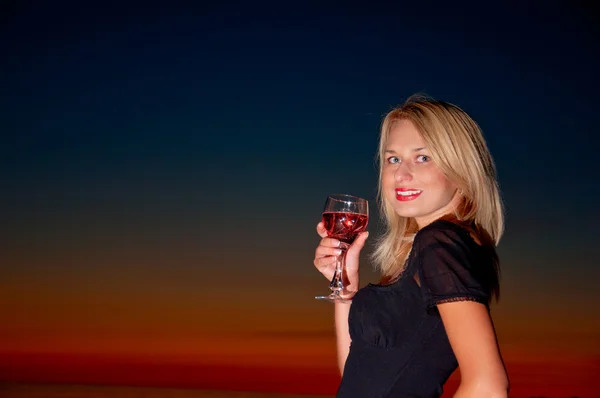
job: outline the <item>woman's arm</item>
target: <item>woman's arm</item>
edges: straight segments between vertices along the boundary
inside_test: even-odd
[[[332,279],[335,270],[336,256],[341,254],[339,241],[335,239],[329,238],[322,222],[317,224],[317,232],[322,239],[315,252],[314,264],[317,268],[328,280]],[[359,256],[362,249],[368,236],[368,232],[361,232],[352,244],[348,249],[346,254],[345,269],[345,287],[341,297],[352,298],[357,291],[360,283],[359,272]],[[338,366],[342,375],[349,351],[351,339],[349,333],[348,316],[351,303],[347,303],[335,302],[335,323],[337,356]]]
[[[336,302],[335,305],[335,319],[336,341],[338,367],[342,375],[343,375],[345,363],[348,355],[351,341],[349,333],[348,318],[349,311],[351,304]]]
[[[437,306],[451,345],[458,362],[461,376],[460,385],[454,397],[459,398],[483,397],[498,398],[504,398],[508,396],[509,384],[508,377],[501,356],[491,318],[488,309],[481,303],[470,301],[460,301],[438,304]]]

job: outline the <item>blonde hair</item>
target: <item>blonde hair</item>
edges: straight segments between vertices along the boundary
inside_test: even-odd
[[[463,200],[452,216],[457,222],[471,227],[481,243],[493,248],[499,243],[504,227],[503,208],[496,179],[496,169],[480,128],[470,116],[456,105],[436,100],[420,95],[413,95],[405,103],[389,112],[382,121],[378,155],[380,174],[378,194],[379,203],[386,231],[379,241],[373,257],[385,281],[394,280],[403,270],[412,246],[412,239],[418,228],[414,219],[399,216],[383,194],[381,184],[388,136],[395,123],[400,120],[410,120],[418,130],[431,154],[432,159],[447,178],[457,186]]]

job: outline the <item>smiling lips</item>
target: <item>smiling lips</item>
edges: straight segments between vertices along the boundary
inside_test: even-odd
[[[408,188],[397,188],[395,191],[397,200],[402,201],[408,201],[416,199],[422,192],[421,190]]]

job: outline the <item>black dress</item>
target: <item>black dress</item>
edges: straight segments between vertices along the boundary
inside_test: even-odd
[[[389,285],[370,284],[359,290],[354,297],[349,314],[349,331],[352,342],[336,398],[392,398],[411,397],[428,398],[439,397],[443,391],[442,386],[458,365],[448,339],[436,305],[444,302],[468,300],[479,302],[487,306],[491,292],[490,276],[494,268],[494,258],[486,248],[477,244],[465,229],[449,221],[438,220],[421,229],[416,235],[406,268],[399,280]],[[420,285],[415,280],[417,275]]]

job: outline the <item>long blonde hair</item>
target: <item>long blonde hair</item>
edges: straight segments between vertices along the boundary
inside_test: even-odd
[[[456,221],[465,225],[473,226],[474,232],[482,243],[493,248],[498,244],[504,229],[503,207],[496,178],[496,169],[481,130],[475,121],[458,106],[419,95],[413,95],[405,103],[389,112],[382,121],[378,155],[380,174],[378,196],[381,213],[386,229],[375,250],[373,257],[382,275],[382,281],[394,280],[403,270],[412,246],[412,238],[418,229],[414,219],[399,216],[383,194],[381,185],[387,141],[390,131],[398,120],[410,120],[419,132],[431,154],[433,160],[446,177],[456,185],[463,199],[453,216]]]

